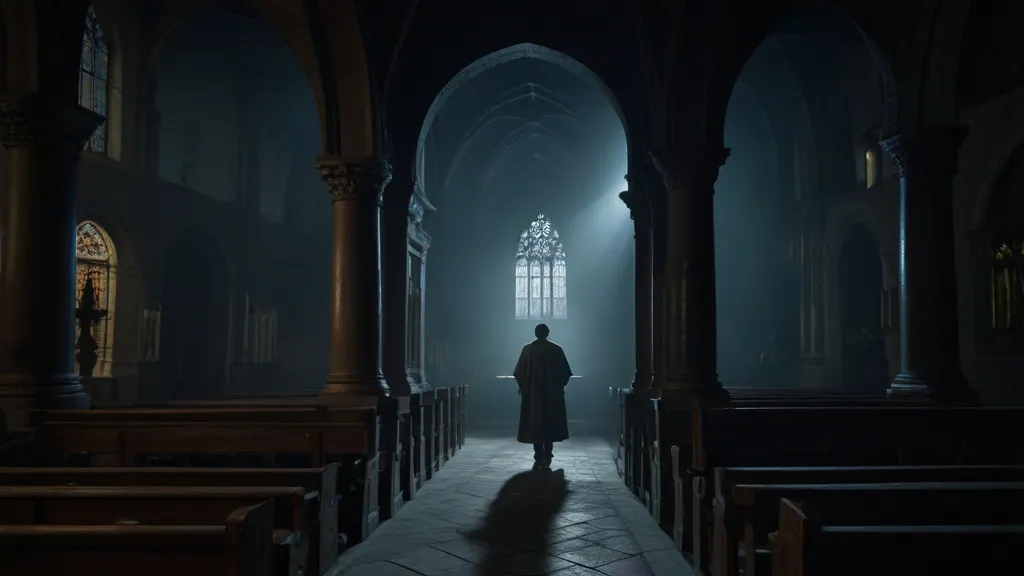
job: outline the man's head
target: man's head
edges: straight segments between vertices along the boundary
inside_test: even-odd
[[[550,333],[549,327],[545,324],[541,323],[536,326],[534,332],[536,338],[541,339],[547,339]]]

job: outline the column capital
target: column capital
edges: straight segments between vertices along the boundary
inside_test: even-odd
[[[634,220],[650,218],[651,206],[649,198],[644,192],[635,189],[631,189],[619,193],[618,197],[629,209],[631,218]]]
[[[380,205],[382,201],[383,190],[391,180],[392,175],[390,166],[386,160],[375,158],[351,159],[338,156],[322,156],[317,158],[316,164],[328,188],[332,202],[348,201],[364,199],[369,199]]]
[[[650,153],[650,157],[657,170],[662,174],[668,195],[685,190],[702,191],[710,194],[714,194],[714,184],[717,179],[721,167],[730,155],[730,149],[723,147],[692,147],[671,146],[654,149]]]
[[[81,152],[86,141],[105,120],[104,116],[77,105],[62,104],[37,94],[4,94],[0,99],[0,137],[5,147],[10,148],[44,142],[65,145],[67,149],[77,154]]]
[[[969,132],[969,127],[962,125],[930,125],[907,133],[895,134],[880,140],[879,144],[891,158],[896,166],[900,177],[905,177],[908,173],[934,170],[956,172],[958,150]]]

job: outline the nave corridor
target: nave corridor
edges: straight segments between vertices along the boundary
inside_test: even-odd
[[[330,574],[352,576],[526,576],[554,574],[561,576],[686,576],[693,573],[666,534],[660,530],[642,504],[630,492],[616,472],[612,447],[603,440],[583,437],[556,444],[552,472],[531,471],[532,448],[511,438],[469,437],[461,451],[394,518],[380,526],[367,541],[345,552]]]

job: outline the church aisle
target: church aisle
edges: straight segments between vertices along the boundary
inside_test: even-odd
[[[465,447],[391,520],[383,524],[366,542],[343,553],[330,576],[528,576],[553,574],[563,576],[686,576],[693,573],[667,537],[616,475],[610,444],[600,439],[578,438],[556,444],[552,472],[532,472],[532,447],[505,438],[468,438]]]

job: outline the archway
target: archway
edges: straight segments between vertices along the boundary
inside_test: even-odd
[[[425,284],[425,369],[432,384],[457,381],[478,383],[471,431],[514,431],[519,401],[510,374],[522,345],[533,339],[534,326],[541,320],[550,325],[552,339],[563,346],[577,377],[565,391],[572,433],[599,433],[608,429],[607,389],[628,377],[635,367],[633,334],[620,327],[633,325],[633,301],[632,227],[628,210],[619,198],[629,166],[628,138],[621,110],[601,81],[579,63],[548,49],[526,44],[502,50],[467,67],[439,95],[424,124],[416,169],[419,183],[437,209],[423,224],[433,238]]]
[[[198,399],[221,396],[226,378],[230,315],[229,282],[225,260],[212,236],[197,226],[181,232],[171,244],[166,254],[163,274],[160,352],[161,396],[168,399]]]
[[[117,251],[108,233],[94,221],[87,220],[78,224],[76,232],[76,306],[81,306],[83,293],[87,283],[91,280],[94,293],[92,308],[107,312],[92,327],[92,335],[98,347],[96,351],[97,361],[92,373],[93,378],[108,378],[112,376],[117,277]],[[76,359],[75,370],[79,373],[79,367]]]
[[[846,390],[869,393],[884,393],[888,385],[888,363],[885,351],[885,340],[881,330],[880,307],[880,298],[882,286],[882,267],[877,244],[865,226],[858,224],[851,229],[842,245],[838,262],[840,318],[842,346],[842,387]]]

